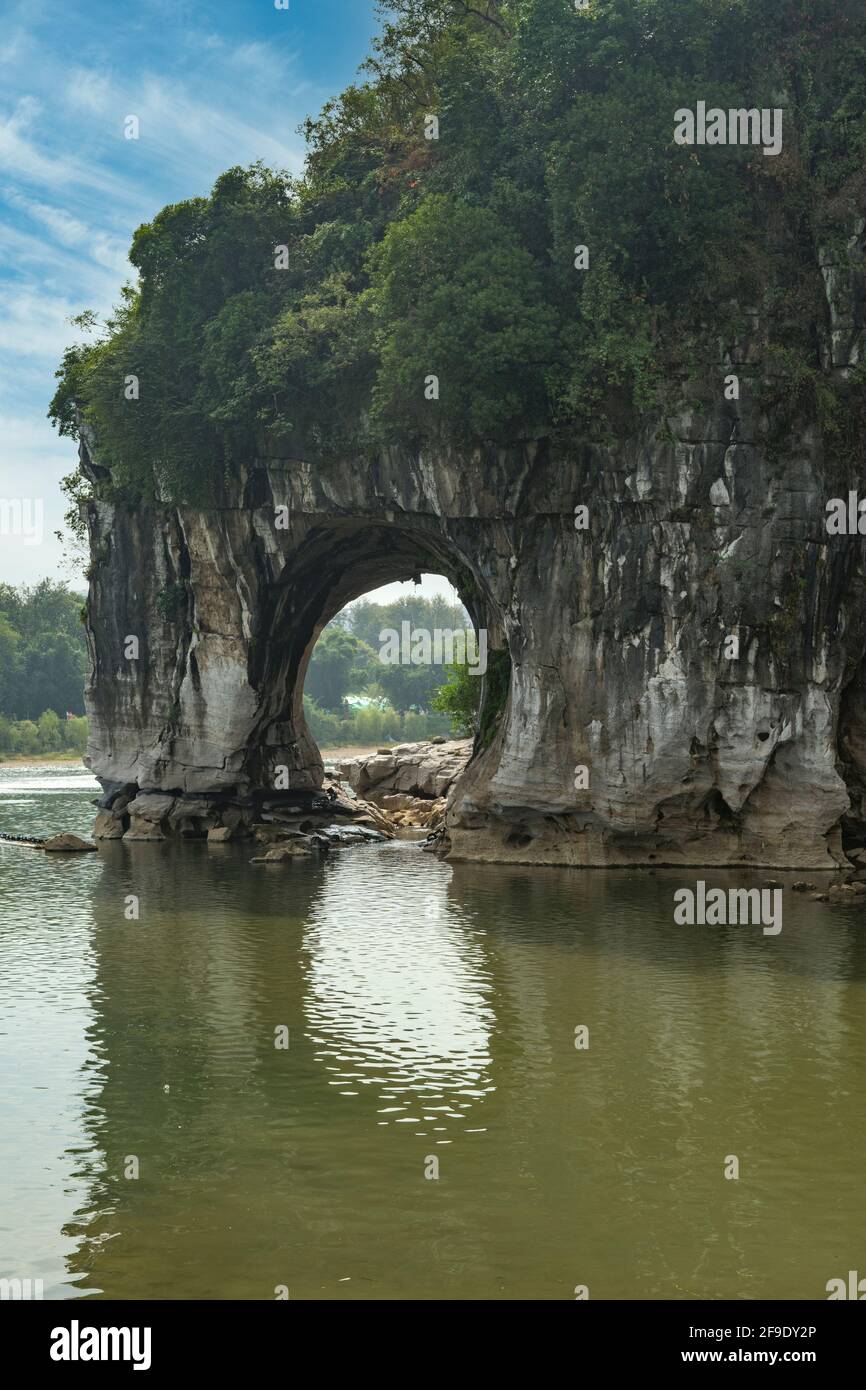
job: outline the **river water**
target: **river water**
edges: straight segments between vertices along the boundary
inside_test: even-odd
[[[0,1277],[43,1279],[46,1298],[274,1298],[278,1288],[294,1299],[573,1299],[579,1285],[594,1299],[825,1298],[826,1281],[866,1267],[866,910],[819,905],[785,887],[783,932],[766,937],[759,928],[675,926],[672,893],[697,875],[444,865],[407,841],[335,852],[324,865],[250,866],[250,847],[103,844],[98,854],[69,858],[0,845]],[[68,768],[0,769],[0,831],[90,831],[95,782]],[[578,1027],[588,1028],[588,1048],[574,1046]],[[726,885],[724,873],[706,871],[708,883]]]

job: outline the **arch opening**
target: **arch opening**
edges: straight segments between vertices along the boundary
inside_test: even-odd
[[[502,616],[486,581],[471,564],[471,534],[464,551],[443,534],[426,532],[408,519],[389,525],[346,519],[311,530],[270,592],[251,651],[252,680],[261,693],[258,727],[252,743],[252,777],[257,786],[273,787],[276,767],[287,768],[287,792],[321,788],[325,775],[324,763],[304,710],[304,691],[310,663],[319,638],[335,618],[358,600],[393,584],[419,583],[425,573],[446,580],[468,615],[473,640],[467,640],[464,652],[474,659],[480,685],[478,727],[471,750],[473,758],[490,740],[504,710],[510,682],[510,664]],[[429,632],[431,659],[450,654],[445,636],[437,647],[435,632]],[[399,658],[403,659],[405,632],[397,632]]]

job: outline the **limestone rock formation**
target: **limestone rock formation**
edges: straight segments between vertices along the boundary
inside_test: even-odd
[[[740,398],[652,422],[619,445],[527,443],[470,454],[392,452],[316,465],[261,442],[209,509],[126,504],[111,497],[108,472],[85,435],[81,461],[97,492],[87,509],[93,561],[88,605],[90,765],[104,787],[103,814],[122,803],[130,839],[205,831],[228,811],[261,810],[287,776],[286,805],[321,788],[324,768],[303,717],[302,685],[311,650],[324,625],[349,601],[376,587],[429,569],[453,580],[477,624],[487,629],[490,659],[480,737],[456,785],[431,756],[401,782],[393,749],[365,761],[357,786],[433,796],[450,787],[443,850],[453,857],[559,864],[735,864],[830,869],[866,843],[866,555],[863,536],[827,534],[826,504],[866,483],[833,465],[816,428],[778,442],[780,422],[762,414],[745,382]],[[828,371],[849,371],[863,355],[864,241],[860,226],[846,252],[828,252],[820,267],[827,296],[824,355]],[[759,341],[727,351],[718,373],[758,360]],[[96,833],[116,832],[101,813]],[[128,658],[129,636],[138,639],[138,658]],[[586,507],[586,528],[576,527],[577,507]],[[495,670],[508,696],[497,700]]]

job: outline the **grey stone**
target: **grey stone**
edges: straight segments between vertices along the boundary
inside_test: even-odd
[[[130,816],[139,820],[159,824],[170,815],[176,803],[176,797],[151,793],[140,793],[135,799],[129,802],[125,809]],[[197,811],[191,814],[201,814]]]
[[[122,838],[124,834],[124,825],[122,819],[109,811],[100,811],[97,815],[92,833],[95,840],[109,840]]]
[[[130,826],[123,836],[123,841],[140,842],[157,842],[165,840],[165,836],[159,826],[148,820],[132,817],[130,822]]]

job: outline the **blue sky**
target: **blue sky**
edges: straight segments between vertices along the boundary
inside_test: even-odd
[[[59,439],[45,417],[63,347],[77,336],[66,320],[86,306],[105,312],[132,271],[125,257],[133,230],[167,203],[206,193],[222,169],[261,158],[272,165],[300,170],[305,149],[295,127],[354,78],[376,27],[373,0],[289,0],[289,10],[277,10],[271,0],[0,0],[0,499],[29,499],[44,506],[44,539],[35,545],[0,515],[0,581],[19,583],[64,574],[53,532],[61,525],[64,501],[57,484],[77,460],[74,442]],[[124,120],[139,116],[139,140],[124,139]]]

